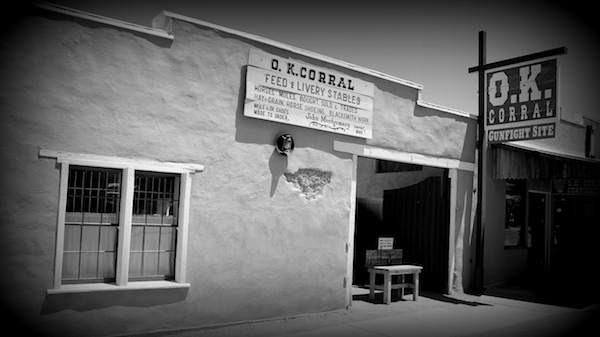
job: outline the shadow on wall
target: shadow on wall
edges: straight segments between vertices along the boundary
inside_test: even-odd
[[[437,134],[444,132],[446,137],[449,135],[449,131],[451,131],[455,134],[455,138],[449,140],[454,140],[453,146],[460,147],[461,151],[455,154],[460,155],[459,159],[468,162],[474,162],[475,149],[477,130],[477,120],[471,118],[438,111],[428,108],[416,106],[414,112],[414,116],[420,118],[437,117],[445,122],[438,126],[439,128]]]
[[[272,175],[270,193],[270,197],[272,197],[277,189],[278,183],[281,176],[286,172],[288,164],[288,156],[279,154],[275,147],[274,148],[269,160],[269,168]]]
[[[65,310],[71,310],[80,312],[117,306],[134,307],[147,307],[167,304],[179,302],[185,300],[188,292],[188,288],[180,288],[176,289],[156,289],[132,290],[95,292],[60,294],[46,294],[41,310],[41,315],[56,313]]]

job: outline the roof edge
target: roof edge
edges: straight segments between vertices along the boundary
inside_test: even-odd
[[[472,119],[477,119],[477,116],[463,111],[427,102],[421,100],[421,92],[423,89],[423,85],[383,73],[379,71],[357,65],[331,57],[280,42],[257,35],[222,26],[168,11],[163,11],[156,16],[152,21],[152,27],[148,27],[71,8],[43,1],[36,1],[31,4],[38,8],[66,15],[100,23],[133,31],[172,40],[175,38],[172,32],[170,24],[166,18],[170,18],[188,22],[234,35],[265,44],[301,55],[332,64],[367,75],[375,77],[409,87],[418,90],[418,94],[417,105]]]
[[[163,38],[173,40],[175,37],[164,30],[140,25],[129,22],[94,14],[55,4],[42,1],[36,1],[31,4],[32,6],[49,11],[83,19],[100,23],[133,31]]]
[[[417,83],[399,78],[371,69],[360,66],[337,59],[283,43],[253,34],[240,31],[201,20],[178,14],[167,11],[163,11],[154,18],[153,23],[153,27],[158,28],[164,28],[168,26],[164,19],[166,17],[183,21],[213,29],[226,33],[238,36],[275,47],[281,49],[322,61],[355,71],[360,73],[386,80],[409,87],[419,90],[423,89],[422,85]]]
[[[478,116],[467,112],[452,108],[424,101],[419,98],[416,103],[419,106],[426,108],[432,109],[443,112],[463,117],[475,120],[478,120]]]

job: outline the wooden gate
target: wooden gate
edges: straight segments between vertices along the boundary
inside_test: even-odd
[[[421,289],[439,292],[447,292],[448,278],[449,222],[449,178],[431,177],[419,183],[400,189],[384,191],[383,212],[385,227],[394,231],[394,236],[398,243],[393,246],[404,250],[404,264],[414,264],[424,266],[421,275]]]

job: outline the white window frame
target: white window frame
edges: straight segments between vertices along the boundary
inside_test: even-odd
[[[55,158],[60,165],[60,180],[55,259],[53,288],[47,290],[48,294],[145,289],[187,288],[191,285],[186,282],[186,271],[190,200],[191,196],[191,174],[204,171],[204,166],[199,164],[164,162],[147,160],[73,153],[40,149],[39,158]],[[70,165],[118,169],[122,169],[121,197],[117,252],[116,283],[62,284],[62,276],[67,188]],[[148,171],[164,173],[179,174],[181,178],[179,214],[175,263],[175,281],[128,281],[130,243],[131,238],[134,179],[136,171]]]

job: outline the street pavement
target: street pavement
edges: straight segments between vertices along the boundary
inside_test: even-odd
[[[457,294],[450,296],[423,292],[417,301],[412,301],[412,295],[408,294],[388,305],[382,304],[381,292],[377,294],[375,303],[368,301],[368,289],[353,288],[353,304],[349,309],[330,312],[220,326],[184,330],[160,332],[144,335],[155,337],[169,336],[174,337],[308,337],[335,336],[358,337],[407,336],[491,336],[600,336],[600,305],[590,304],[580,308],[552,305],[485,295],[477,296],[465,294]]]

